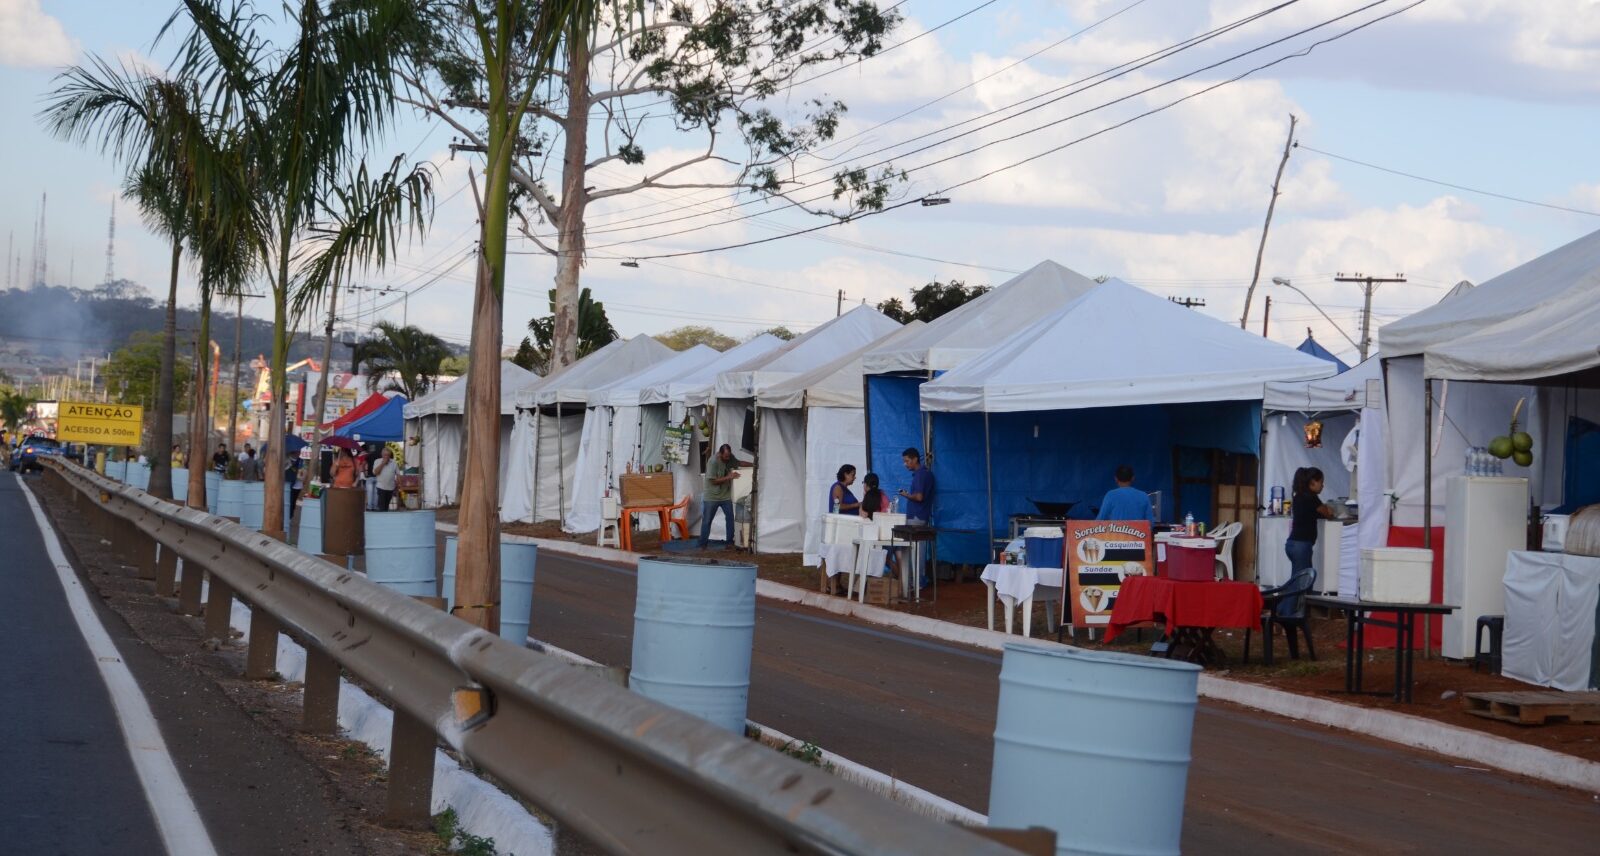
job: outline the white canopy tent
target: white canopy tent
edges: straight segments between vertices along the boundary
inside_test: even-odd
[[[975,299],[929,322],[916,333],[870,350],[862,361],[866,374],[882,374],[894,372],[941,372],[950,370],[981,354],[1028,323],[1090,291],[1096,284],[1093,280],[1053,261],[1045,260]]]
[[[1223,323],[1113,278],[971,360],[921,387],[921,401],[925,410],[952,412],[1007,412],[1262,399],[1264,383],[1327,378],[1336,368],[1330,363]],[[1106,363],[1114,355],[1114,368]]]
[[[459,498],[456,493],[460,477],[461,452],[465,439],[465,410],[467,379],[464,375],[440,386],[405,406],[406,436],[418,440],[415,444],[408,444],[408,463],[419,465],[423,478],[423,504],[431,508],[457,503]],[[540,376],[509,361],[501,361],[501,379],[500,457],[503,462],[509,460],[515,393],[523,387],[539,380]]]
[[[619,474],[648,463],[658,463],[667,423],[666,405],[640,405],[641,394],[646,387],[665,382],[714,361],[721,354],[708,346],[696,345],[664,360],[590,391],[576,466],[571,510],[563,520],[563,529],[573,533],[592,532],[601,525],[602,497],[620,486]],[[646,515],[640,522],[642,528],[651,529],[658,525]]]
[[[764,437],[787,438],[779,455],[767,450],[763,458],[758,547],[765,552],[802,552],[807,566],[818,565],[821,542],[820,519],[827,510],[826,496],[842,464],[856,465],[859,477],[868,473],[864,411],[863,358],[869,350],[893,345],[895,341],[916,333],[926,325],[917,320],[879,339],[812,370],[772,385],[755,398]],[[792,442],[798,436],[804,444]]]
[[[501,520],[533,522],[562,519],[570,512],[572,495],[567,486],[573,484],[589,392],[677,354],[650,336],[640,335],[630,339],[614,341],[559,372],[523,388],[516,395],[517,418],[513,432],[511,465],[506,470],[501,493]]]

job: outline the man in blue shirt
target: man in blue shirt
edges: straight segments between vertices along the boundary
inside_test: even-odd
[[[911,524],[925,524],[931,520],[931,506],[935,483],[934,477],[930,470],[922,466],[920,450],[914,448],[907,448],[902,455],[905,468],[911,472],[911,483],[909,489],[902,489],[897,492],[906,499],[906,508],[907,522]]]
[[[1107,493],[1101,503],[1096,520],[1143,520],[1154,523],[1149,497],[1146,493],[1133,487],[1134,473],[1133,469],[1126,465],[1121,465],[1116,468],[1115,479],[1118,486]]]

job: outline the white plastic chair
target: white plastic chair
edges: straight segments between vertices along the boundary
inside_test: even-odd
[[[1217,541],[1217,554],[1215,560],[1222,572],[1222,578],[1232,581],[1235,577],[1234,564],[1234,544],[1243,527],[1242,522],[1235,521],[1224,525],[1209,536]]]

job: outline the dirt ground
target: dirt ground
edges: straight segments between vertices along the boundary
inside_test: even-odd
[[[1467,664],[1416,655],[1412,704],[1396,704],[1390,695],[1344,693],[1345,623],[1336,617],[1312,620],[1318,659],[1289,660],[1282,635],[1276,639],[1276,661],[1273,667],[1262,665],[1259,635],[1252,636],[1252,663],[1243,664],[1243,630],[1218,630],[1213,638],[1226,655],[1228,663],[1212,672],[1289,691],[1374,708],[1392,710],[1493,734],[1600,762],[1600,724],[1555,723],[1541,726],[1522,726],[1472,715],[1464,711],[1462,696],[1469,691],[1532,691],[1539,688],[1511,679],[1472,670]],[[922,604],[896,603],[888,608],[970,626],[986,627],[985,588],[970,571],[961,582],[940,581],[936,598],[926,589]],[[811,591],[820,589],[817,569],[805,567],[799,554],[741,554],[740,559],[757,564],[759,577]],[[1367,650],[1364,668],[1365,688],[1374,693],[1391,689],[1394,677],[1392,649]],[[558,522],[505,525],[507,533],[593,545],[594,533],[578,537],[562,531]],[[1158,634],[1154,628],[1127,632],[1108,648],[1135,653],[1146,652]],[[634,551],[644,553],[659,551],[660,541],[657,532],[635,534]],[[1032,627],[1035,637],[1047,637],[1043,604],[1036,604]],[[439,520],[455,522],[454,509],[441,509]],[[997,627],[1003,621],[999,604],[995,605]]]

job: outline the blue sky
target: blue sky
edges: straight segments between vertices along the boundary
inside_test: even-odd
[[[1159,293],[1205,297],[1209,314],[1237,320],[1289,111],[1300,117],[1303,144],[1396,169],[1554,204],[1600,212],[1600,162],[1592,157],[1600,120],[1600,6],[1588,0],[1430,0],[1422,6],[1250,78],[951,194],[951,206],[906,208],[803,238],[625,268],[613,257],[700,250],[817,224],[793,211],[719,227],[720,215],[590,237],[591,246],[622,241],[624,246],[594,251],[583,276],[624,334],[651,333],[698,320],[740,336],[777,322],[804,329],[833,316],[836,290],[874,302],[935,278],[996,283],[1046,257],[1088,274],[1118,275]],[[1354,335],[1358,293],[1330,280],[1334,271],[1406,272],[1415,282],[1378,292],[1378,323],[1427,305],[1461,277],[1479,281],[1599,227],[1600,217],[1550,211],[1400,178],[1299,150],[1290,161],[1262,276],[1291,276]],[[867,137],[876,145],[901,141],[1094,72],[1270,5],[1266,0],[1037,2],[996,0],[946,28],[797,91],[774,109],[798,111],[800,95],[829,95],[851,105],[841,133],[851,133],[953,90],[1126,6],[1130,9],[1089,33]],[[106,219],[120,173],[100,154],[51,139],[33,118],[58,66],[90,53],[131,59],[152,56],[152,39],[171,11],[167,3],[0,0],[0,110],[9,118],[0,145],[6,163],[4,223],[27,266],[39,194],[48,190],[50,280],[88,287],[104,274]],[[473,230],[463,159],[448,160],[449,130],[409,115],[371,155],[380,162],[407,149],[438,162],[440,208],[428,239],[372,284],[414,289],[467,245]],[[1069,113],[1363,5],[1355,0],[1304,0],[1220,41],[964,142]],[[916,196],[1033,154],[1243,69],[1231,67],[913,176],[904,193]],[[648,191],[592,208],[591,227],[645,215],[660,222],[729,205],[725,193]],[[428,286],[406,302],[407,319],[464,341],[470,284],[459,272]],[[126,205],[118,206],[117,272],[158,291],[166,283],[166,252]],[[505,336],[512,346],[541,305],[554,267],[546,257],[514,257]],[[1271,289],[1257,294],[1251,327],[1259,330],[1262,293],[1274,293],[1273,338],[1296,343],[1310,325],[1327,346],[1348,356],[1353,349],[1295,295]],[[981,0],[907,0],[894,44],[980,6]],[[641,137],[655,169],[703,143],[692,136],[652,130]],[[401,305],[374,313],[369,299],[351,307],[351,325],[400,318]],[[956,145],[896,161],[908,168],[955,149]],[[593,183],[606,187],[626,177],[611,164]],[[1405,4],[1394,0],[1349,20],[1363,21]],[[1304,39],[1259,56],[1268,59],[1305,44]]]

